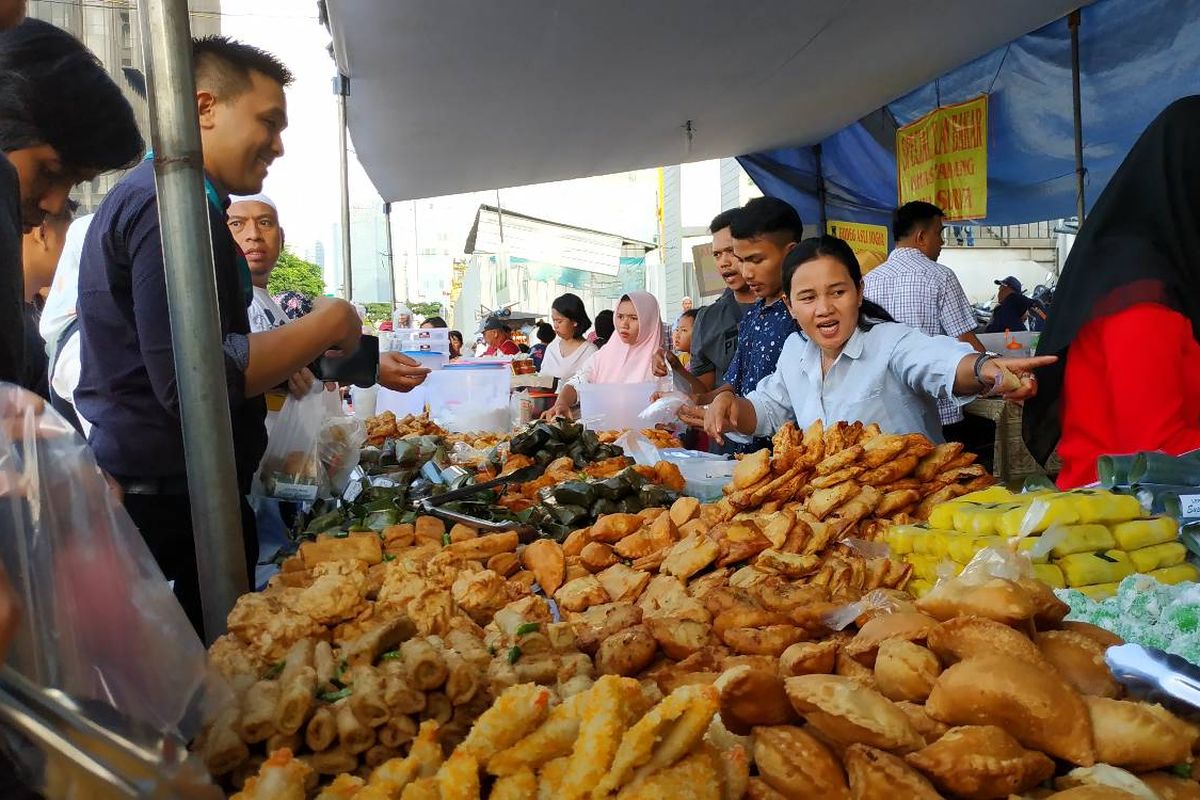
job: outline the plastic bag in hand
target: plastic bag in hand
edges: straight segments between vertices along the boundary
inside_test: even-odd
[[[658,425],[670,425],[678,422],[678,413],[681,408],[692,400],[686,395],[679,392],[671,392],[655,400],[646,408],[638,414],[638,420],[643,423],[645,427],[654,427]]]
[[[137,720],[190,738],[198,732],[201,699],[220,702],[224,684],[210,681],[205,649],[140,535],[93,458],[89,447],[68,423],[32,393],[8,384],[0,384],[0,559],[21,605],[19,625],[6,663],[39,685],[59,689],[76,699],[102,702]]]
[[[272,430],[255,482],[254,493],[291,501],[307,502],[340,494],[358,458],[366,434],[362,421],[343,415],[338,393],[325,390],[322,384],[316,383],[302,399],[289,395]]]

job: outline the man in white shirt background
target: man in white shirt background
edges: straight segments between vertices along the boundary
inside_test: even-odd
[[[980,353],[985,349],[976,334],[977,322],[971,305],[955,273],[937,260],[943,248],[944,212],[935,205],[920,200],[904,204],[894,212],[892,226],[894,248],[887,260],[864,276],[864,295],[887,310],[896,321],[916,328],[929,335],[947,335],[969,344]],[[939,401],[938,410],[946,441],[962,441],[986,461],[991,461],[987,445],[995,429],[987,421],[977,417],[965,417],[959,405],[950,401]]]

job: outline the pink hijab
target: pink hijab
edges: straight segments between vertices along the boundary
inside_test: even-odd
[[[626,293],[618,303],[627,299],[632,302],[637,312],[639,324],[639,337],[633,345],[626,345],[615,331],[606,345],[597,352],[592,361],[592,383],[639,383],[654,380],[652,369],[654,353],[661,348],[661,317],[658,303],[654,296],[646,292],[637,291]]]

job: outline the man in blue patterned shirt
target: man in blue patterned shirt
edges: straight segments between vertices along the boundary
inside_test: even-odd
[[[802,238],[803,224],[799,215],[791,205],[777,198],[763,197],[749,201],[732,220],[730,225],[735,255],[740,261],[743,276],[757,299],[739,322],[737,348],[725,373],[722,386],[697,399],[702,407],[720,392],[731,391],[743,397],[756,388],[760,380],[774,372],[785,340],[798,329],[783,300],[782,265],[785,256]],[[732,443],[727,452],[751,452],[770,446],[770,439],[761,438],[745,443]]]

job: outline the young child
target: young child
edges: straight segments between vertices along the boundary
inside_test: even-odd
[[[680,362],[686,367],[690,361],[692,337],[695,321],[699,311],[693,308],[684,312],[675,325],[672,338],[673,349]]]

